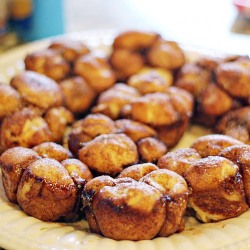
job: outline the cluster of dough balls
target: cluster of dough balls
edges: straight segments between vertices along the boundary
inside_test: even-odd
[[[119,240],[143,240],[150,239],[156,236],[167,236],[176,232],[184,230],[184,222],[183,217],[186,207],[188,199],[188,188],[184,178],[172,171],[164,169],[158,169],[156,165],[148,163],[131,166],[122,171],[118,177],[114,179],[109,176],[103,176],[97,177],[88,182],[84,187],[83,200],[87,218],[91,231],[96,233],[100,233],[107,237]]]
[[[194,120],[201,124],[212,128],[217,132],[234,137],[246,143],[250,142],[249,134],[250,130],[249,124],[250,122],[248,113],[250,108],[249,106],[250,89],[249,85],[250,77],[250,60],[248,57],[240,56],[231,56],[222,58],[203,57],[194,63],[188,63],[183,66],[178,73],[175,85],[178,87],[188,90],[195,98],[196,102]]]
[[[89,114],[84,118],[74,123],[68,137],[68,147],[71,152],[83,162],[88,165],[90,169],[100,174],[108,174],[113,176],[119,174],[126,166],[139,162],[157,162],[157,160],[167,152],[168,148],[163,142],[156,138],[157,132],[149,126],[142,123],[127,119],[119,119],[115,121],[108,117],[102,114]]]
[[[6,85],[0,84],[0,122],[1,126],[0,135],[0,144],[3,150],[17,146],[25,147],[29,148],[42,143],[52,141],[57,142],[61,142],[67,125],[72,124],[74,120],[74,116],[72,112],[63,106],[63,94],[59,85],[53,80],[41,74],[31,71],[24,71],[14,77],[11,81],[10,86]]]
[[[193,105],[193,96],[187,91],[171,86],[174,80],[174,71],[180,68],[185,60],[183,51],[174,43],[163,40],[158,34],[145,32],[134,31],[121,34],[114,41],[114,49],[109,60],[95,56],[81,41],[67,40],[60,40],[52,42],[48,49],[28,54],[25,59],[26,70],[13,78],[9,86],[1,85],[0,114],[1,126],[0,141],[1,151],[15,146],[32,147],[46,141],[62,142],[67,145],[68,126],[74,121],[74,115],[80,117],[88,112],[104,114],[114,120],[123,118],[142,123],[156,131],[155,136],[170,148],[176,145],[185,131],[192,115]],[[129,51],[142,59],[143,65],[127,77],[122,84],[118,82],[117,71],[112,59],[115,56],[117,64],[123,64],[122,58],[116,56],[122,50]],[[74,145],[79,149],[78,141],[87,141],[75,135]],[[144,147],[156,143],[152,138],[143,143]],[[6,99],[10,99],[9,104],[5,106]],[[96,136],[88,135],[92,140]]]
[[[6,195],[11,202],[18,203],[23,210],[28,214],[44,221],[55,221],[62,218],[66,220],[76,220],[79,216],[81,205],[81,193],[86,183],[92,178],[92,174],[86,165],[77,159],[71,158],[71,153],[60,145],[53,142],[45,142],[36,146],[32,149],[21,147],[16,147],[6,150],[1,156],[0,161],[2,172],[2,180]]]
[[[250,141],[250,107],[245,107],[250,101],[250,59],[238,56],[227,58],[203,58],[194,63],[187,63],[183,51],[175,42],[164,40],[159,34],[152,32],[131,31],[120,34],[115,38],[111,55],[107,58],[96,56],[81,41],[67,40],[54,41],[46,50],[28,54],[25,59],[26,71],[15,76],[8,85],[0,85],[0,162],[5,193],[10,201],[17,203],[28,214],[45,221],[55,221],[61,219],[68,221],[77,220],[83,210],[85,212],[91,231],[118,240],[142,240],[151,239],[157,236],[167,236],[185,229],[183,215],[192,209],[198,219],[204,222],[218,221],[238,216],[247,210],[250,203],[249,162],[250,147],[242,143]],[[186,130],[193,115],[195,120],[204,125],[216,128],[221,133],[233,136],[217,135],[205,136],[195,141],[190,148],[167,152],[177,144]]]
[[[203,222],[214,222],[236,217],[248,210],[250,203],[250,182],[249,167],[250,147],[231,137],[223,135],[209,135],[198,138],[189,148],[179,149],[164,155],[158,161],[157,166],[151,163],[137,164],[125,168],[115,179],[107,175],[103,175],[92,179],[85,185],[83,195],[83,205],[91,231],[116,240],[140,240],[151,239],[156,236],[166,236],[184,230],[185,224],[183,218],[185,212],[195,214],[196,218]]]
[[[178,143],[189,124],[193,109],[193,96],[185,90],[172,86],[165,88],[164,92],[155,92],[142,95],[134,88],[123,83],[117,83],[111,88],[103,92],[98,98],[97,103],[92,109],[92,113],[101,113],[106,115],[113,119],[124,118],[139,122],[151,127],[156,130],[159,138],[169,147],[173,147]]]
[[[169,70],[175,70],[181,67],[185,62],[185,57],[183,52],[180,48],[175,42],[169,41],[164,40],[159,34],[152,32],[129,31],[121,34],[116,37],[113,44],[113,51],[110,59],[111,65],[112,65],[119,80],[123,80],[135,74],[139,73],[142,68],[146,65],[154,67],[164,68],[167,73],[163,72],[163,75],[156,71],[156,75],[157,74],[161,75],[161,79],[165,74],[167,82],[172,80],[171,74]],[[157,84],[160,85],[164,84],[159,81]],[[142,80],[142,77],[139,79]]]

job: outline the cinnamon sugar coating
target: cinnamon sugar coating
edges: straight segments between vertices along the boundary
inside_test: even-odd
[[[26,70],[29,70],[34,71],[38,73],[43,74],[55,80],[55,81],[59,81],[67,77],[70,71],[70,66],[68,62],[64,59],[59,51],[54,50],[50,49],[45,50],[31,53],[27,55],[24,61],[25,62]]]

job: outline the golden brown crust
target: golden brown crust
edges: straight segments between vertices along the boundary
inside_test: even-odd
[[[199,105],[203,112],[209,115],[214,116],[219,116],[225,113],[231,109],[232,109],[233,105],[233,100],[226,92],[221,89],[216,85],[212,83],[211,83],[207,85],[198,98]]]
[[[128,77],[138,72],[144,66],[146,62],[145,53],[159,37],[159,35],[155,33],[151,32],[129,31],[119,34],[115,39],[113,45],[113,51],[110,58],[110,61],[119,80],[124,80]]]
[[[57,142],[61,142],[63,138],[63,136],[67,126],[68,125],[72,124],[74,120],[74,116],[70,111],[65,108],[61,106],[62,107],[59,107],[53,108],[48,111],[45,116],[45,119],[49,127],[49,128],[53,135],[53,140]]]
[[[95,177],[95,178],[91,180],[85,185],[84,190],[85,194],[84,194],[86,199],[86,203],[93,201],[92,200],[94,195],[98,192],[105,186],[115,186],[116,180],[111,177],[106,175],[102,175],[102,176]],[[86,205],[88,204],[84,204]]]
[[[128,31],[126,32],[121,33],[114,39],[113,46],[115,48],[124,48],[130,50],[138,50],[148,48],[159,38],[159,34],[153,32],[137,31]]]
[[[191,146],[191,148],[195,148],[202,158],[209,156],[216,156],[225,148],[229,146],[241,144],[243,144],[242,142],[233,138],[229,136],[223,135],[213,134],[215,135],[209,135],[203,136],[197,139]]]
[[[178,112],[181,117],[181,118],[186,117],[186,116],[191,117],[193,112],[194,100],[193,96],[187,91],[183,89],[174,86],[170,86],[166,91],[166,92],[170,97],[171,103],[172,101],[173,106],[177,112]]]
[[[40,158],[36,152],[31,149],[24,148],[22,147],[14,147],[16,148],[9,149],[4,152],[1,156],[0,159],[0,163],[2,171],[2,177],[3,185],[5,192],[6,195],[11,202],[13,202],[17,203],[17,189],[22,175],[24,170],[33,162],[39,159]]]
[[[188,190],[187,185],[184,179],[176,173],[165,169],[160,170],[153,164],[148,163],[131,166],[121,172],[117,179],[113,179],[108,176],[101,176],[93,179],[86,184],[83,194],[83,200],[90,228],[92,232],[99,233],[116,240],[137,240],[150,239],[156,236],[166,236],[178,231],[182,231],[184,228],[183,215],[187,206]]]
[[[189,167],[184,174],[185,178],[190,186],[197,191],[205,190],[209,188],[213,189],[218,188],[224,180],[231,177],[236,175],[239,171],[238,166],[234,164],[226,158],[218,156],[208,156],[208,157],[197,160],[194,164]]]
[[[47,141],[53,141],[53,137],[51,132],[47,124],[43,118],[36,113],[33,109],[28,108],[24,108],[14,113],[11,117],[9,117],[4,119],[1,128],[1,143],[5,149],[17,146],[32,147]]]
[[[218,221],[238,216],[248,209],[244,195],[244,188],[242,178],[239,172],[239,169],[237,165],[225,158],[217,156],[211,156],[197,161],[185,171],[184,176],[192,191],[190,198],[190,203],[196,212],[198,218],[204,222]]]
[[[83,77],[87,82],[95,91],[99,93],[107,89],[112,86],[115,82],[115,77],[113,72],[107,61],[103,58],[99,57],[96,57],[90,54],[89,54],[82,56],[77,59],[74,66],[74,73]]]
[[[161,198],[161,193],[157,190],[144,183],[132,182],[134,183],[122,183],[112,187],[104,186],[94,197],[92,206],[94,213],[102,234],[106,237],[112,238],[116,240],[137,240],[150,239],[154,237],[160,229],[165,219],[165,207],[163,206],[164,202]],[[116,196],[116,199],[111,199]]]
[[[86,54],[89,53],[89,50],[87,46],[83,44],[83,42],[82,41],[67,39],[59,39],[61,40],[53,41],[49,47],[51,49],[60,51],[60,52],[67,61],[71,62],[75,61],[78,57]]]
[[[198,65],[212,72],[213,71],[215,71],[218,65],[222,63],[238,61],[239,60],[243,60],[247,59],[247,57],[238,55],[231,55],[224,57],[217,57],[206,55],[207,56],[203,56],[197,61],[197,65]]]
[[[169,95],[164,93],[154,93],[152,94],[146,94],[145,96],[135,99],[131,104],[132,109],[131,111],[131,115],[133,119],[138,121],[144,123],[156,126],[163,125],[169,125],[175,123],[178,119],[178,114],[174,108],[171,102]]]
[[[117,119],[120,115],[123,107],[128,104],[129,104],[133,101],[138,97],[140,96],[139,92],[134,88],[125,84],[121,83],[117,83],[111,88],[107,90],[100,94],[99,99],[98,97],[97,105],[92,108],[92,112],[97,113],[101,113],[106,115],[113,119]]]
[[[127,119],[121,119],[116,121],[115,120],[115,125],[118,130],[117,132],[119,133],[123,133],[130,137],[134,142],[136,142],[142,139],[147,137],[156,136],[156,131],[152,128],[142,123]]]
[[[166,90],[166,94],[168,95],[173,108],[176,112],[177,116],[177,120],[174,123],[170,124],[160,125],[155,126],[155,128],[158,134],[158,138],[164,142],[168,147],[173,147],[178,143],[189,124],[190,117],[192,116],[193,106],[193,98],[191,94],[185,90],[172,86]]]
[[[60,162],[67,159],[71,157],[71,153],[60,145],[53,142],[45,142],[41,144],[34,147],[33,150],[38,153],[37,154],[43,158],[51,158],[56,160]]]
[[[241,97],[239,98],[249,97],[250,93],[250,87],[249,83],[250,79],[250,60],[239,60],[241,61],[223,63],[218,66],[216,71],[217,79],[218,84],[222,87],[231,95],[235,97]]]
[[[250,202],[250,165],[249,161],[250,157],[250,146],[248,145],[236,145],[225,148],[218,155],[226,158],[230,160],[235,164],[239,166],[243,179],[245,195],[246,195],[246,199],[248,203],[249,206]]]
[[[174,172],[166,169],[160,169],[151,172],[142,178],[139,182],[144,182],[152,186],[161,192],[165,196],[166,200],[166,216],[165,221],[162,226],[159,232],[158,231],[158,236],[164,237],[172,234],[177,231],[181,232],[180,231],[184,230],[183,225],[183,216],[185,212],[187,204],[188,198],[188,188],[185,180],[181,176]]]
[[[88,135],[93,138],[101,134],[110,134],[115,132],[116,130],[115,124],[114,121],[109,118],[109,117],[102,114],[88,114],[84,119],[80,120],[73,124],[73,128],[76,129],[80,128],[82,131]]]
[[[198,160],[201,158],[197,151],[195,149],[191,148],[181,148],[183,149],[178,149],[172,152],[169,152],[163,156],[159,159],[157,165],[159,168],[168,169],[177,173],[182,176],[183,176],[186,170],[193,164]]]
[[[209,70],[209,71],[213,71],[216,70],[217,66],[222,63],[238,61],[239,60],[243,60],[247,59],[247,57],[238,55],[231,55],[224,57],[218,57],[210,56],[206,55],[208,56],[203,56],[197,61],[197,65],[198,65]]]
[[[155,138],[148,137],[143,139],[137,142],[139,154],[143,161],[150,162],[157,162],[159,158],[160,158],[165,154],[167,153],[167,146],[161,141]]]
[[[89,86],[83,78],[79,76],[75,76],[75,77],[70,78],[63,80],[65,81],[60,82],[60,86],[64,95],[64,99],[66,107],[72,112],[75,113],[81,113],[89,109],[96,95],[95,92],[91,86]]]
[[[84,191],[82,194],[82,201],[83,207],[85,212],[89,227],[90,228],[92,232],[101,234],[101,232],[98,223],[92,210],[92,203],[94,195],[98,192],[105,186],[114,186],[115,184],[115,180],[109,176],[102,175],[95,178],[89,181],[84,187]]]
[[[124,48],[117,48],[115,49],[114,49],[110,58],[110,62],[115,71],[118,79],[125,79],[130,76],[139,72],[145,64],[145,60],[142,55],[134,51],[131,51]]]
[[[171,71],[160,68],[152,68],[146,67],[148,68],[144,68],[136,74],[132,75],[128,80],[128,85],[134,87],[143,95],[148,93],[161,92],[165,92],[168,87],[172,85],[173,81],[173,75]]]
[[[26,168],[23,174],[20,182],[18,188],[17,199],[19,204],[26,213],[44,221],[54,221],[60,218],[60,217],[68,215],[73,209],[77,198],[77,190],[75,185],[73,181],[69,175],[67,171],[58,161],[51,159],[41,159],[34,162]]]
[[[143,164],[139,164],[133,165],[124,169],[117,177],[118,178],[124,178],[128,177],[133,179],[137,181],[138,181],[143,177],[149,173],[153,171],[158,169],[158,168],[155,164],[149,163],[145,163]]]
[[[120,173],[123,169],[124,166],[130,165],[138,161],[138,155],[137,148],[134,142],[130,138],[123,134],[109,134],[105,135],[101,135],[97,137],[93,140],[87,143],[83,148],[79,150],[79,159],[86,164],[89,168],[98,172],[98,173],[102,173],[114,175]]]
[[[181,67],[185,62],[185,57],[183,52],[180,48],[177,43],[170,41],[166,41],[162,39],[158,39],[150,48],[147,54],[147,57],[150,65],[157,67],[160,67],[168,69],[177,69]]]
[[[144,183],[137,182],[130,178],[120,178],[115,180],[107,176],[101,176],[94,179],[87,183],[84,190],[84,199],[86,206],[87,218],[92,232],[101,233],[106,237],[109,237],[117,240],[124,239],[133,240],[148,239],[152,238],[156,235],[164,221],[165,217],[165,210],[164,201],[159,191]]]
[[[0,84],[0,120],[4,117],[9,115],[13,113],[18,109],[21,107],[21,100],[20,95],[15,89],[8,85],[2,84]]]
[[[70,150],[71,150],[74,155],[77,155],[77,151],[82,147],[82,143],[87,142],[93,139],[97,136],[101,134],[111,134],[116,132],[115,122],[108,117],[102,114],[89,114],[89,115],[73,124],[73,128],[69,135],[68,145]]]
[[[240,140],[245,143],[249,143],[250,141],[250,134],[249,136],[250,128],[250,119],[249,117],[250,107],[245,107],[234,110],[231,110],[220,119],[216,126],[216,130],[220,133],[222,133],[226,135],[231,136],[236,139]]]
[[[73,180],[75,184],[80,185],[84,185],[93,178],[92,174],[87,166],[79,160],[77,159],[66,159],[61,162],[61,163],[66,169]]]
[[[12,79],[10,84],[20,93],[22,99],[28,104],[30,104],[42,109],[48,109],[52,107],[62,105],[62,101],[63,97],[62,92],[58,84],[53,80],[49,78],[44,75],[34,72],[30,71],[24,71]]]
[[[69,74],[70,70],[70,66],[67,61],[63,58],[60,52],[51,49],[47,49],[42,51],[32,53],[27,55],[24,61],[25,63],[26,69],[29,70],[37,72],[41,74],[43,74],[57,81],[59,81],[65,78]]]
[[[198,97],[199,95],[204,89],[209,82],[210,82],[211,74],[208,70],[202,68],[195,64],[187,63],[182,67],[178,73],[178,76],[175,85],[180,88],[184,89],[190,92],[193,96]]]

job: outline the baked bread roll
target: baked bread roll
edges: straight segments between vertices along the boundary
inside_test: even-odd
[[[248,145],[236,145],[225,148],[218,155],[226,158],[230,160],[239,167],[241,173],[243,178],[244,189],[248,205],[250,205],[250,171],[249,173],[250,165],[249,159],[250,153],[250,146]]]
[[[78,152],[79,158],[82,162],[86,164],[91,170],[94,170],[101,174],[105,174],[114,175],[118,174],[122,171],[124,167],[132,164],[138,162],[138,155],[137,148],[134,142],[130,138],[123,134],[107,134],[98,136],[91,141],[87,142]]]
[[[190,148],[195,148],[202,158],[209,156],[216,156],[225,148],[234,145],[243,144],[242,142],[233,138],[229,136],[223,135],[219,135],[215,134],[213,135],[209,135],[203,136],[194,141]]]
[[[12,202],[17,203],[17,191],[20,180],[24,170],[32,163],[37,160],[40,159],[39,155],[34,151],[31,149],[20,147],[13,147],[15,148],[8,149],[2,154],[0,158],[0,162],[2,173],[2,180],[5,193],[8,199]]]
[[[8,85],[2,84],[0,84],[0,120],[7,116],[11,115],[13,113],[18,109],[21,107],[22,103],[20,96],[20,95],[15,89]]]
[[[167,146],[161,141],[155,138],[149,137],[142,139],[137,143],[138,147],[139,154],[142,160],[142,161],[149,162],[157,162],[159,158],[160,158],[165,154],[167,153]]]
[[[185,171],[184,176],[191,190],[191,194],[189,198],[189,202],[191,206],[195,211],[198,219],[204,222],[212,222],[219,221],[235,217],[245,212],[248,208],[248,206],[245,199],[244,188],[242,177],[239,171],[239,167],[229,160],[225,158],[217,156],[209,156],[205,158],[198,160]]]
[[[250,87],[248,83],[249,83],[250,79],[250,62],[249,58],[244,60],[240,60],[233,62],[229,62],[223,63],[218,66],[216,70],[217,81],[219,85],[229,93],[232,97],[246,98],[250,96]]]
[[[41,144],[34,147],[33,148],[33,149],[40,157],[45,158],[51,158],[56,160],[60,162],[67,159],[71,157],[71,155],[70,151],[64,148],[60,145],[53,142],[45,142]]]
[[[46,50],[35,52],[32,53],[27,55],[24,61],[25,63],[26,70],[34,71],[38,73],[43,74],[55,80],[55,81],[59,81],[67,77],[70,71],[70,66],[68,62],[64,59],[59,51],[54,50],[50,49],[46,49]]]
[[[95,98],[96,94],[92,87],[81,77],[79,76],[74,76],[76,77],[69,78],[64,80],[60,82],[60,86],[62,90],[64,97],[65,105],[71,112],[76,113],[82,113],[88,110],[93,102]]]
[[[53,159],[45,158],[47,159],[41,159],[34,162],[27,167],[23,174],[18,187],[17,197],[18,203],[26,213],[44,221],[54,221],[60,218],[60,217],[68,215],[73,209],[77,198],[77,189],[67,170],[57,161]]]
[[[53,107],[62,105],[63,95],[61,89],[57,83],[53,80],[46,76],[35,72],[29,71],[24,71],[14,77],[11,81],[10,85],[18,91],[22,99],[27,105],[31,105],[45,111]]]
[[[132,101],[136,100],[136,98],[140,96],[139,92],[134,88],[125,84],[122,83],[118,83],[114,85],[114,86],[100,94],[100,95],[97,101],[97,105],[92,108],[92,112],[95,113],[101,113],[106,115],[113,119],[117,119],[120,115],[124,106],[131,103]]]
[[[136,142],[144,138],[148,137],[152,137],[156,136],[157,132],[151,127],[139,122],[127,119],[121,119],[115,121],[115,125],[117,129],[117,133],[123,133],[130,137],[134,142]]]
[[[126,174],[121,173],[118,179],[113,179],[108,176],[103,176],[97,177],[88,182],[84,189],[84,197],[83,201],[91,231],[96,233],[100,233],[107,237],[117,240],[143,240],[150,239],[156,236],[166,236],[184,228],[183,215],[186,207],[187,199],[187,186],[185,180],[177,174],[168,170],[157,170],[156,165],[145,164],[132,166],[124,170]],[[123,176],[130,176],[131,178]]]
[[[133,87],[137,89],[142,95],[149,93],[160,92],[165,92],[168,88],[170,86],[173,84],[173,75],[171,71],[165,69],[159,68],[155,68],[145,67],[136,74],[132,75],[128,80],[128,85]]]
[[[103,134],[112,134],[116,132],[115,122],[108,117],[102,114],[89,114],[83,119],[79,120],[73,124],[71,132],[69,134],[68,145],[71,152],[75,155],[77,155],[78,151],[82,146],[83,143],[90,141],[96,137],[97,136]]]
[[[167,69],[174,70],[180,68],[185,62],[185,57],[183,52],[176,42],[168,41],[162,39],[158,39],[150,48],[147,54],[147,58],[150,65],[156,67],[161,67]]]
[[[60,107],[56,107],[51,109],[47,112],[45,116],[45,120],[47,123],[51,132],[52,132],[53,136],[53,141],[58,142],[58,143],[62,142],[63,136],[68,125],[72,124],[74,120],[74,116],[70,111],[65,108],[61,106]]]
[[[77,59],[74,65],[74,73],[83,77],[92,88],[98,93],[99,93],[107,89],[112,86],[115,82],[115,77],[114,73],[108,63],[104,58],[94,56],[90,54],[89,54],[81,56]]]
[[[17,146],[27,147],[28,148],[33,147],[47,141],[53,141],[53,136],[45,120],[38,114],[37,114],[36,110],[29,108],[23,108],[17,111],[9,117],[4,119],[1,126],[1,142],[2,146],[6,149]]]
[[[247,107],[243,107],[238,109],[232,110],[227,113],[221,118],[217,124],[216,129],[218,132],[232,137],[241,141],[245,143],[249,143],[250,141],[249,130],[250,132],[250,120],[249,116],[250,108],[248,105]]]
[[[77,58],[90,52],[87,46],[81,41],[69,39],[59,39],[61,40],[57,40],[53,41],[49,47],[51,49],[58,51],[62,54],[63,58],[70,62],[74,62]]]
[[[169,152],[163,156],[158,160],[157,166],[161,169],[168,169],[177,173],[182,176],[184,176],[185,171],[193,164],[198,160],[201,158],[201,157],[195,149],[191,148],[182,148],[176,150],[172,152]]]

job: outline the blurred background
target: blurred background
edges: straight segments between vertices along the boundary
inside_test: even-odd
[[[130,29],[140,29],[157,31],[166,38],[175,41],[228,52],[244,54],[250,55],[250,0],[155,0],[151,1],[139,0],[26,0],[0,0],[0,52],[3,52],[10,48],[19,44],[61,34],[86,30],[105,29],[113,29],[118,31],[122,31]]]

